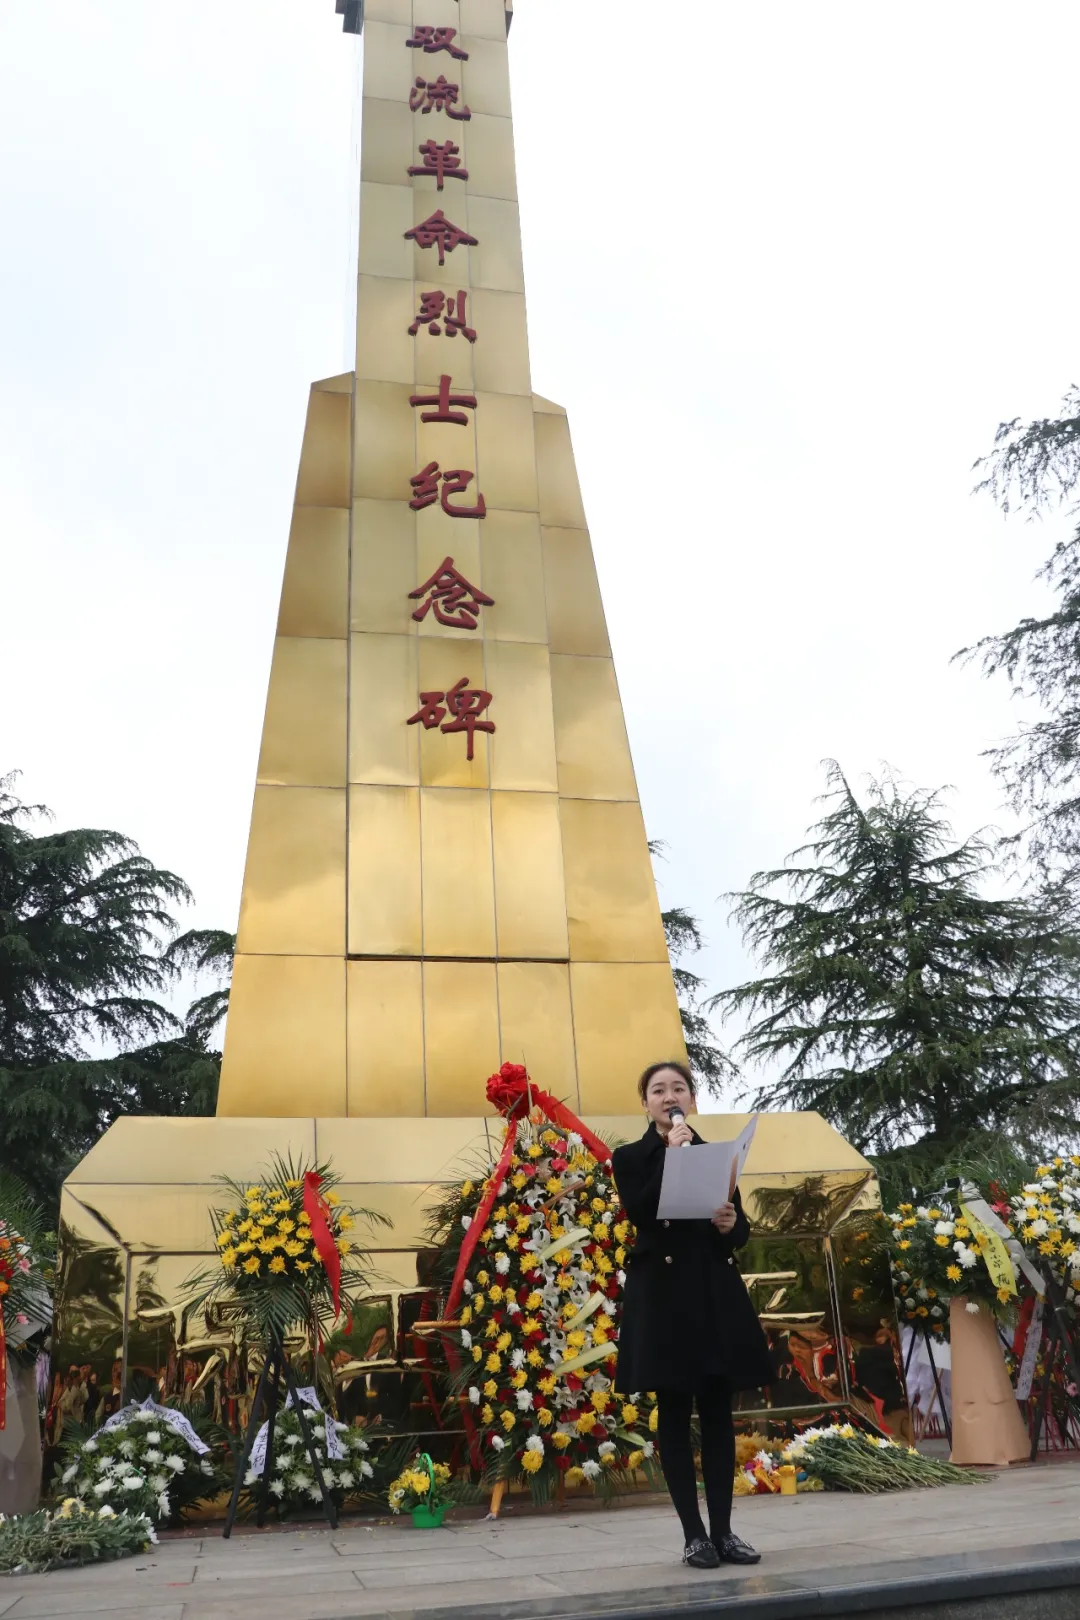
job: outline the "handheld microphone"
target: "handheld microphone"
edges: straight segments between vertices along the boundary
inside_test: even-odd
[[[680,1124],[684,1124],[686,1116],[683,1110],[676,1105],[668,1109],[668,1116],[672,1126],[676,1126]],[[683,1143],[682,1146],[689,1146],[689,1143]]]

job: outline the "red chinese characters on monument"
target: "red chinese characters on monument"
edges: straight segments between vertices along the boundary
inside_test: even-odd
[[[450,497],[464,492],[473,479],[474,473],[461,469],[440,471],[438,462],[433,461],[410,479],[414,493],[408,505],[414,510],[422,510],[439,499],[444,512],[451,517],[482,518],[486,515],[486,506],[483,495],[477,492],[475,505],[468,507],[451,504]],[[440,492],[439,488],[440,478],[443,484]]]
[[[444,734],[463,732],[467,733],[467,760],[474,759],[474,735],[476,731],[495,733],[496,727],[492,721],[480,718],[492,702],[492,693],[468,687],[468,676],[463,676],[448,692],[420,692],[421,706],[407,722],[410,726],[418,723],[430,730],[438,726]]]
[[[463,181],[468,179],[468,170],[462,166],[458,144],[449,140],[443,143],[430,139],[420,145],[419,151],[424,163],[410,166],[406,170],[411,177],[434,176],[437,182],[437,190],[443,191],[445,177],[456,178]]]
[[[478,240],[467,232],[446,219],[440,207],[428,219],[403,233],[406,239],[413,239],[420,248],[438,247],[439,265],[445,264],[445,254],[451,252],[458,244],[478,245]]]
[[[419,25],[414,27],[412,36],[405,42],[407,47],[421,49],[427,54],[435,54],[444,50],[452,57],[459,60],[468,60],[468,53],[453,43],[457,33],[456,27]]]
[[[454,566],[452,556],[447,556],[433,575],[421,586],[409,593],[409,600],[427,599],[411,615],[415,621],[421,622],[432,609],[435,620],[444,626],[470,630],[476,630],[481,607],[494,605],[494,600],[469,582]]]
[[[476,396],[468,393],[453,393],[450,375],[444,374],[440,376],[438,394],[415,394],[410,396],[410,406],[415,407],[434,407],[422,410],[420,420],[425,423],[448,423],[465,426],[470,422],[463,409],[453,407],[464,407],[475,410],[477,406]]]
[[[410,92],[409,101],[410,109],[426,115],[433,111],[444,112],[449,118],[460,121],[470,121],[471,111],[467,105],[459,102],[460,86],[447,80],[441,73],[435,81],[429,81],[418,75]]]
[[[426,324],[429,335],[455,337],[460,330],[470,343],[476,342],[477,332],[466,323],[465,308],[468,293],[462,290],[453,295],[438,290],[420,293],[420,310],[408,330],[409,334],[415,336],[421,326]],[[444,324],[440,331],[439,323],[440,318]]]

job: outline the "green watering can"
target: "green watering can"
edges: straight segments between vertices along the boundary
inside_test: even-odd
[[[412,1520],[415,1528],[440,1528],[448,1505],[445,1501],[431,1507],[436,1487],[434,1468],[430,1456],[424,1452],[420,1457],[420,1461],[426,1466],[430,1483],[427,1501],[417,1505],[412,1509]]]

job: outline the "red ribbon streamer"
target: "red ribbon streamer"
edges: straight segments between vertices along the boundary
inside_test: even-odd
[[[330,1280],[335,1316],[340,1313],[340,1257],[329,1226],[330,1210],[320,1191],[321,1178],[317,1172],[308,1171],[304,1177],[303,1205],[311,1227],[314,1245]]]
[[[487,1098],[507,1119],[507,1127],[499,1160],[488,1182],[482,1199],[462,1242],[446,1308],[446,1316],[452,1317],[461,1298],[467,1269],[480,1235],[495,1204],[501,1186],[509,1169],[515,1146],[517,1121],[537,1106],[550,1122],[566,1130],[578,1133],[587,1147],[600,1162],[610,1162],[611,1150],[581,1122],[573,1112],[552,1095],[533,1087],[523,1066],[506,1063],[487,1081]]]
[[[6,1395],[7,1373],[7,1357],[3,1313],[3,1303],[0,1299],[0,1430],[4,1430],[6,1423]]]

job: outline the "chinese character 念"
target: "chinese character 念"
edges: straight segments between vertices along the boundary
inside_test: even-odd
[[[476,341],[476,331],[466,324],[465,309],[467,293],[461,289],[454,295],[446,294],[440,290],[420,293],[421,308],[408,330],[410,335],[416,335],[421,325],[427,324],[428,331],[432,336],[445,335],[453,338],[460,330],[470,343]],[[441,334],[438,322],[440,317],[444,322]]]
[[[477,400],[475,395],[466,393],[451,393],[451,377],[444,373],[440,378],[438,394],[415,394],[410,397],[410,405],[414,407],[431,406],[434,410],[422,410],[420,421],[427,423],[449,423],[466,426],[469,420],[462,409],[454,409],[450,407],[465,407],[476,410]]]
[[[440,27],[428,25],[419,25],[414,27],[413,35],[406,42],[407,47],[423,49],[426,54],[434,54],[444,50],[455,59],[468,60],[468,53],[453,43],[457,33],[455,27]]]
[[[494,599],[470,584],[453,565],[453,558],[448,555],[429,580],[408,594],[410,599],[427,598],[412,614],[414,621],[422,622],[430,609],[434,609],[435,620],[444,626],[472,630],[477,628],[479,612],[482,607],[494,605]]]
[[[440,265],[445,263],[445,253],[450,253],[458,244],[478,245],[478,240],[446,219],[440,207],[427,220],[405,232],[404,236],[415,241],[420,248],[427,248],[437,245]]]
[[[411,110],[427,114],[434,110],[444,112],[452,119],[465,122],[471,119],[469,106],[458,102],[459,85],[448,81],[441,73],[436,81],[428,81],[419,75],[410,91],[409,104]]]
[[[458,145],[449,140],[441,144],[432,139],[420,144],[419,150],[424,162],[420,165],[410,165],[406,172],[411,176],[435,175],[437,182],[437,190],[443,191],[445,177],[459,178],[464,181],[468,179],[468,171],[462,165]]]
[[[463,493],[474,477],[473,473],[462,469],[440,471],[437,461],[433,461],[409,480],[415,492],[408,505],[415,510],[421,510],[440,499],[442,508],[450,517],[483,518],[487,512],[483,495],[478,492],[475,505],[469,508],[450,505],[449,496]],[[438,488],[440,477],[443,483],[441,496]]]
[[[489,733],[495,733],[495,723],[480,718],[492,700],[491,692],[468,688],[468,676],[463,676],[448,692],[420,692],[421,707],[406,723],[410,725],[419,723],[429,730],[439,726],[443,733],[467,732],[467,760],[474,759],[474,734],[477,730]],[[452,718],[445,719],[448,710]]]

